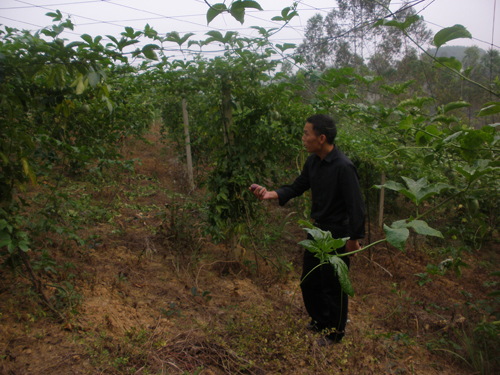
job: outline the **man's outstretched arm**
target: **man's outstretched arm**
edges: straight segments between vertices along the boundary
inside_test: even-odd
[[[250,191],[260,200],[265,200],[278,199],[278,194],[274,191],[269,192],[265,187],[256,184],[252,184],[249,188]]]

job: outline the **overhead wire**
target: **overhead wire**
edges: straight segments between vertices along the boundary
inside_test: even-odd
[[[195,16],[196,15],[169,16],[122,4],[117,3],[111,0],[104,3],[114,6],[128,8],[135,11],[138,11],[158,16],[154,18],[146,18],[125,20],[105,21],[77,15],[73,13],[72,16],[91,21],[86,23],[79,23],[78,26],[101,24],[106,24],[125,28],[126,26],[119,22],[125,22],[146,21],[164,18],[188,23],[205,28],[206,26],[200,23],[189,21],[182,18]],[[76,4],[101,2],[103,1],[79,1],[54,4],[40,5],[32,4],[26,1],[18,0],[14,0],[28,6],[25,7],[35,7],[55,11],[51,9],[46,6],[64,5],[67,4],[71,5]],[[312,9],[325,12],[328,10],[332,11],[336,7],[326,8],[318,8],[308,4],[304,1],[298,1],[299,6],[308,7]],[[415,1],[398,3],[405,5],[397,11],[400,12],[410,6],[418,5],[426,0],[413,0]],[[364,27],[368,24],[359,24],[341,35],[333,37],[333,40],[347,35],[351,32],[357,31],[359,27]],[[280,39],[277,42],[274,36],[272,41],[276,43],[294,41],[298,44],[304,40],[294,38]],[[293,26],[287,25],[286,29],[292,29],[300,35],[302,33],[297,29],[303,29],[305,26]],[[261,20],[265,19],[252,15],[253,12],[247,10],[247,16]],[[217,53],[225,50],[217,50],[215,51],[201,51],[204,53]],[[236,30],[232,27],[230,30],[239,31],[248,30],[251,28],[241,28]],[[17,20],[19,22],[38,27],[41,26]],[[419,13],[424,9],[431,5],[436,0],[433,0],[423,8]],[[230,29],[212,28],[222,32],[227,31]],[[425,22],[442,28],[442,26],[423,20]],[[0,16],[2,18],[12,21],[17,21],[10,18]],[[476,38],[475,38],[473,39],[483,43],[488,43]],[[204,3],[204,0],[195,0],[199,2]],[[266,10],[263,12],[270,12],[274,10]],[[195,33],[201,32],[198,30],[194,30]],[[77,33],[70,33],[76,35],[80,35]],[[277,26],[281,24],[276,22]],[[245,36],[242,32],[240,35]],[[492,47],[495,44],[491,43]]]

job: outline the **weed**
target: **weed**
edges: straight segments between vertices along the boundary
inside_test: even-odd
[[[168,317],[173,316],[171,315],[176,314],[180,317],[184,317],[182,314],[181,310],[178,308],[176,308],[176,304],[173,302],[172,302],[169,307],[169,310],[163,309],[165,308],[160,308],[160,312],[164,315]]]
[[[194,297],[199,296],[201,296],[204,300],[205,302],[209,302],[212,298],[210,295],[210,291],[203,291],[201,295],[198,294],[198,291],[196,287],[192,287],[191,289],[191,293]]]
[[[429,276],[428,273],[419,273],[414,275],[420,278],[417,282],[419,286],[423,286],[427,283],[432,282],[432,280]]]

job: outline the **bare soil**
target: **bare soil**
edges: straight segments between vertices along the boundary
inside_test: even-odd
[[[464,253],[464,261],[470,265],[459,279],[452,271],[419,287],[417,274],[434,261],[432,247],[443,247],[444,243],[430,243],[421,237],[411,241],[405,253],[383,245],[352,259],[351,276],[356,295],[351,299],[347,335],[341,344],[320,348],[316,343],[318,337],[305,330],[308,319],[298,288],[302,251],[298,244],[305,234],[292,219],[278,240],[269,244],[267,261],[256,255],[253,245],[241,246],[241,260],[233,261],[225,244],[216,244],[202,235],[200,213],[192,205],[206,199],[203,190],[189,191],[183,164],[172,149],[159,142],[157,132],[148,135],[149,144],[139,141],[125,141],[123,153],[140,160],[135,174],[116,175],[116,184],[103,185],[97,191],[81,178],[80,189],[74,194],[91,193],[94,201],[116,212],[113,219],[93,223],[78,232],[82,237],[95,236],[95,241],[80,246],[58,235],[41,236],[35,247],[49,248],[53,257],[61,267],[56,274],[37,271],[46,295],[58,302],[56,286],[67,280],[75,288],[70,298],[59,298],[64,321],[58,320],[36,295],[29,280],[4,269],[0,291],[0,373],[16,375],[33,374],[444,374],[472,374],[476,371],[459,357],[432,344],[443,338],[460,343],[461,332],[470,332],[470,322],[478,317],[464,307],[464,290],[480,300],[489,290],[482,285],[498,263],[495,244],[485,245],[480,252]],[[293,209],[266,202],[269,226],[279,224]],[[254,227],[253,237],[259,238],[266,227]],[[378,239],[377,229],[372,228],[372,242]],[[42,184],[29,194],[44,189]],[[204,174],[200,166],[196,174]]]

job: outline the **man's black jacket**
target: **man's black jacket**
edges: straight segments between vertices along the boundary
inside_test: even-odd
[[[293,198],[299,196],[310,188],[312,193],[312,202],[311,217],[319,227],[323,224],[328,225],[348,226],[348,235],[352,240],[364,238],[365,234],[365,208],[362,194],[359,183],[359,178],[355,166],[341,151],[335,147],[322,161],[316,154],[311,154],[306,161],[299,177],[290,185],[286,185],[277,190],[280,207]]]

